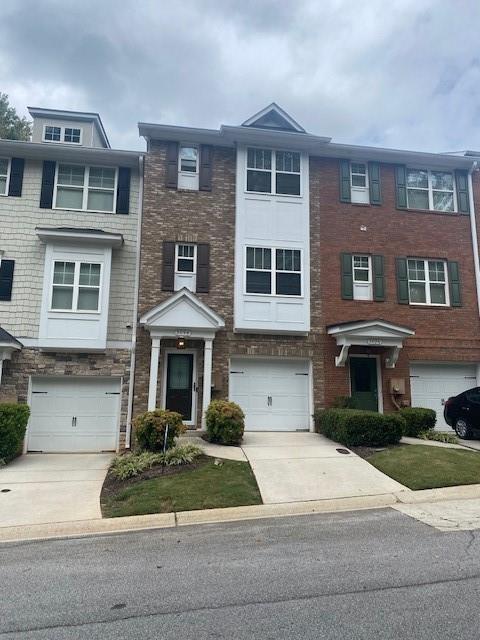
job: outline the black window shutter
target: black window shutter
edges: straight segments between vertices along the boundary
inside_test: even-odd
[[[459,271],[459,267],[458,262],[454,261],[448,261],[448,273],[449,281],[450,301],[450,305],[454,307],[458,307],[462,306],[461,293]]]
[[[403,165],[397,165],[395,168],[395,180],[396,202],[396,207],[399,209],[407,209],[407,197],[406,174],[406,167]]]
[[[129,212],[130,189],[131,169],[127,167],[119,167],[118,172],[117,194],[116,209],[116,214],[128,214]]]
[[[55,161],[49,161],[47,160],[43,162],[43,168],[41,189],[40,202],[40,208],[52,209],[53,197],[55,173],[56,165]]]
[[[351,196],[350,173],[350,160],[340,160],[340,201],[345,202],[351,202]]]
[[[385,301],[385,285],[384,262],[384,256],[380,255],[372,255],[373,277],[373,299],[376,301]]]
[[[380,171],[380,164],[376,162],[368,162],[369,186],[370,204],[380,205],[382,203],[381,194]]]
[[[174,291],[175,251],[175,242],[165,241],[163,243],[162,281],[162,291]]]
[[[196,290],[199,293],[209,293],[209,258],[210,248],[209,244],[197,244],[197,267]]]
[[[348,253],[341,253],[341,293],[342,299],[351,300],[353,299],[353,282],[352,259],[352,254]]]
[[[8,196],[21,197],[22,193],[23,180],[24,170],[24,158],[11,158],[10,174],[10,178]]]
[[[456,170],[455,173],[456,186],[457,198],[457,204],[458,212],[468,214],[470,213],[469,199],[468,184],[468,175],[467,171],[461,170]]]
[[[178,142],[167,142],[166,167],[166,188],[177,189],[178,185]]]
[[[212,161],[213,149],[211,145],[201,145],[200,150],[200,157],[199,180],[199,190],[204,191],[212,191]]]
[[[0,301],[7,301],[11,300],[12,289],[14,269],[15,261],[13,260],[2,259],[0,265]]]
[[[396,261],[397,289],[398,304],[409,304],[409,290],[408,281],[407,258],[397,258]]]

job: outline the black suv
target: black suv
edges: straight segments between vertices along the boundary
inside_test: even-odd
[[[444,405],[444,418],[448,425],[455,429],[456,434],[463,439],[470,439],[473,437],[480,437],[480,387],[475,387],[447,400]]]

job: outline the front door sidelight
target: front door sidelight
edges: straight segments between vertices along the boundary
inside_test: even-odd
[[[192,413],[194,384],[193,379],[193,354],[186,354],[172,353],[167,355],[167,371],[166,400],[165,405],[166,409],[180,413],[184,421],[192,421]]]

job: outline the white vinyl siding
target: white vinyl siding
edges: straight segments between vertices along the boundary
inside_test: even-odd
[[[54,206],[58,209],[93,211],[113,213],[116,207],[117,169],[111,167],[91,166],[84,166],[73,164],[58,164],[56,169]]]
[[[407,203],[409,208],[416,209],[431,210],[445,212],[457,212],[457,205],[454,176],[452,172],[423,169],[412,169],[410,167],[407,171]]]

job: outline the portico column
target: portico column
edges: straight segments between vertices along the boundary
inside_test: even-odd
[[[148,402],[148,410],[153,411],[156,407],[157,386],[158,378],[158,372],[160,348],[160,338],[156,337],[152,338],[150,371]]]
[[[201,423],[202,428],[205,428],[206,424],[206,418],[205,413],[210,403],[211,399],[212,368],[213,338],[205,338],[204,343],[204,361],[203,384],[202,420]]]

